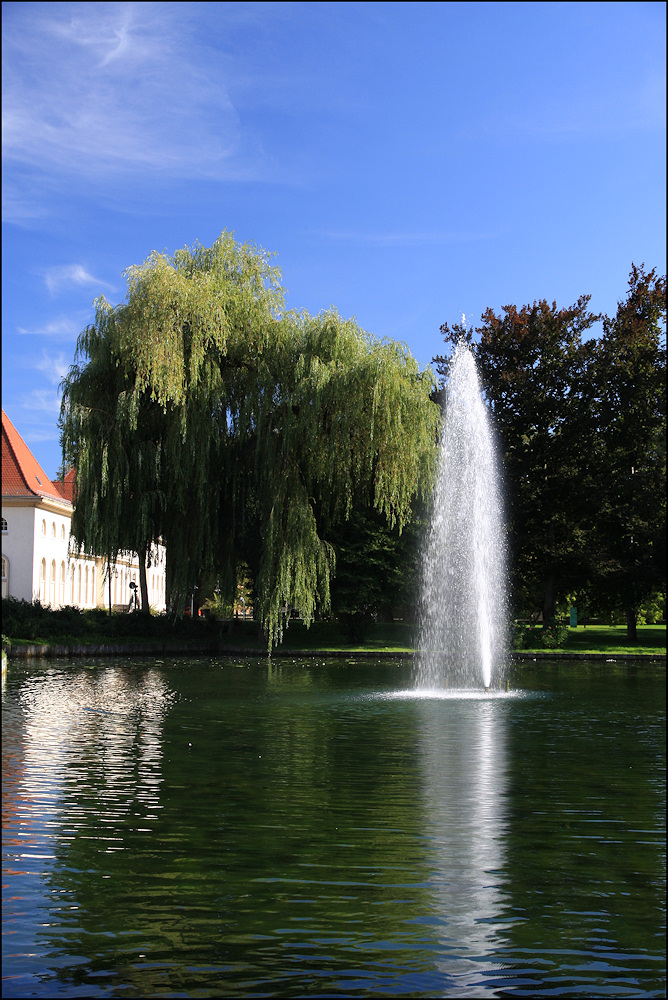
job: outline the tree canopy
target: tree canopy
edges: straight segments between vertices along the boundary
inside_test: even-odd
[[[484,393],[494,418],[494,426],[501,439],[515,605],[517,610],[528,602],[541,609],[545,621],[554,617],[556,581],[566,573],[572,574],[582,542],[582,519],[574,514],[583,484],[581,475],[590,415],[587,375],[591,351],[582,335],[600,318],[588,310],[589,296],[584,296],[567,309],[543,300],[518,308],[512,304],[504,307],[502,316],[488,308],[475,331],[467,331],[476,360]],[[463,331],[443,325],[442,332],[447,342],[453,342]],[[443,371],[448,359],[436,358],[437,367]]]
[[[371,505],[400,530],[409,518],[412,498],[430,489],[440,413],[429,397],[435,385],[430,370],[422,372],[404,344],[377,339],[331,310],[315,316],[285,310],[279,272],[268,254],[224,232],[211,247],[187,247],[171,256],[155,252],[142,264],[127,269],[127,300],[115,307],[98,298],[94,322],[79,337],[75,362],[63,383],[61,431],[65,459],[76,467],[77,502],[72,526],[76,542],[113,560],[120,549],[146,552],[152,539],[161,536],[168,549],[168,582],[173,595],[188,593],[202,571],[217,571],[231,594],[237,561],[244,559],[255,573],[256,607],[272,645],[280,639],[284,609],[295,605],[309,624],[317,607],[327,608],[335,555],[325,538],[330,526],[348,518],[354,504]]]
[[[625,608],[630,635],[634,634],[636,610],[644,598],[665,579],[665,292],[665,279],[634,265],[630,273],[628,293],[613,318],[596,316],[589,311],[589,296],[582,296],[572,307],[560,308],[543,300],[521,307],[506,305],[501,316],[488,308],[475,330],[446,324],[440,329],[448,346],[464,335],[474,351],[483,387],[501,441],[506,490],[515,611],[542,608],[544,621],[553,617],[556,599],[587,588],[610,606]],[[439,374],[447,375],[448,355],[434,358]],[[594,336],[588,331],[602,319],[603,336]]]
[[[598,595],[609,605],[624,611],[630,636],[635,637],[637,608],[654,587],[665,586],[666,528],[666,347],[665,343],[666,279],[652,270],[648,274],[643,266],[632,266],[626,298],[620,301],[615,316],[604,320],[603,335],[597,345],[594,373],[596,425],[593,456],[597,482],[597,512],[594,535],[596,561],[593,574]]]

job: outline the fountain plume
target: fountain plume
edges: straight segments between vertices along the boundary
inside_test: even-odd
[[[448,683],[459,688],[482,685],[487,689],[499,680],[506,657],[506,598],[505,543],[498,465],[488,415],[483,401],[473,355],[462,338],[457,345],[450,365],[439,467],[432,519],[423,562],[422,601],[416,664],[418,687],[439,688]]]

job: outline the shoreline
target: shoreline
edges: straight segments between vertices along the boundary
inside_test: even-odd
[[[133,655],[155,656],[222,655],[251,657],[267,659],[306,658],[352,658],[403,659],[414,657],[413,650],[402,651],[321,649],[317,650],[287,649],[276,649],[269,655],[267,651],[240,646],[227,645],[217,640],[178,643],[150,642],[146,643],[62,644],[23,644],[6,647],[7,658],[14,659],[95,656],[117,657]],[[540,660],[593,660],[605,662],[666,662],[666,653],[594,653],[541,650],[537,651],[511,651],[511,662],[534,662]]]

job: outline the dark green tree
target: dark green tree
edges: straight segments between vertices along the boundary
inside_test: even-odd
[[[632,265],[627,297],[619,303],[615,317],[604,319],[603,337],[597,342],[594,374],[596,387],[594,452],[597,486],[596,497],[594,581],[598,599],[612,610],[621,610],[625,615],[629,642],[635,642],[638,608],[654,589],[665,585],[666,521],[666,347],[665,342],[666,278]]]
[[[425,522],[416,511],[401,534],[388,526],[385,518],[372,508],[356,506],[347,520],[334,527],[328,536],[336,554],[336,575],[332,583],[332,612],[344,625],[351,638],[359,639],[374,621],[391,621],[395,617],[414,621],[418,600],[420,547],[422,531]]]
[[[585,558],[590,516],[588,474],[588,449],[593,427],[591,372],[593,345],[582,337],[599,318],[588,310],[589,296],[582,296],[572,307],[560,309],[544,300],[520,308],[505,305],[502,316],[488,308],[475,331],[445,324],[440,328],[446,343],[452,345],[464,335],[474,352],[484,393],[502,451],[514,603],[516,612],[542,609],[544,622],[553,619],[557,598],[585,573]],[[446,376],[449,357],[434,358],[438,372]]]

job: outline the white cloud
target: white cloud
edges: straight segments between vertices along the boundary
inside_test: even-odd
[[[51,294],[55,294],[64,288],[74,286],[103,286],[109,290],[115,290],[113,286],[94,276],[81,264],[70,264],[48,268],[45,275],[46,285]]]
[[[39,326],[31,328],[18,327],[18,332],[23,335],[41,335],[63,337],[71,338],[77,336],[81,330],[84,323],[78,322],[70,316],[63,316]]]

